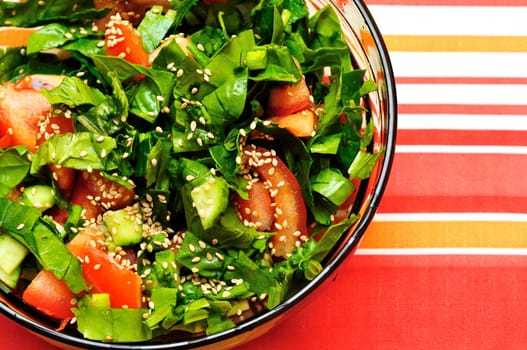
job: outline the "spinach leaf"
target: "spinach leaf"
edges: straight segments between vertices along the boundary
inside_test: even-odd
[[[22,2],[0,1],[0,23],[7,25],[30,27],[48,23],[52,21],[63,22],[88,22],[95,19],[104,17],[111,7],[95,10],[93,0],[79,0],[74,2],[61,0],[47,0],[43,2],[38,0],[27,0]]]
[[[65,281],[72,292],[77,293],[87,289],[87,286],[82,277],[80,262],[74,257],[71,254],[64,244],[54,228],[54,224],[51,220],[47,220],[42,217],[39,209],[26,206],[14,202],[4,197],[0,197],[0,227],[5,230],[27,248],[35,257],[44,269],[48,270],[54,273],[56,277]]]
[[[98,135],[88,132],[78,132],[76,133],[70,133],[54,135],[41,144],[33,156],[30,170],[31,174],[37,174],[40,168],[45,165],[51,163],[57,164],[66,167],[83,170],[93,169],[112,170],[117,166],[109,160],[107,156],[111,153],[116,146],[114,138]]]
[[[23,150],[19,150],[15,148],[10,148],[0,152],[0,196],[5,196],[9,191],[22,182],[29,172],[30,162]]]

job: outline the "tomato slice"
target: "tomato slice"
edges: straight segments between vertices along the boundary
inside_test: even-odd
[[[11,138],[10,144],[6,140],[5,144],[9,146],[19,145],[26,146],[33,153],[36,148],[41,126],[45,120],[51,107],[49,102],[40,92],[40,88],[51,88],[59,84],[63,77],[52,75],[34,75],[25,77],[15,84],[9,82],[0,86],[0,135],[10,134]]]
[[[314,103],[308,86],[304,78],[300,82],[290,85],[291,84],[277,85],[270,88],[266,111],[269,116],[284,116],[293,114],[313,107]]]
[[[23,294],[23,300],[43,313],[51,317],[58,319],[71,319],[73,316],[71,309],[74,305],[74,295],[69,289],[65,281],[58,279],[52,272],[45,270],[41,270],[26,288]]]
[[[64,115],[58,115],[56,116],[47,116],[44,121],[40,124],[39,133],[37,136],[37,145],[39,145],[53,135],[74,132],[74,126],[73,119]],[[59,190],[64,198],[69,199],[71,195],[75,183],[75,179],[77,172],[75,169],[64,167],[51,163],[48,166],[51,172],[53,178]]]
[[[262,181],[258,181],[253,183],[248,190],[248,199],[246,200],[242,198],[237,194],[234,195],[234,200],[235,206],[245,225],[254,226],[257,231],[269,231],[274,220],[274,210],[272,207],[272,201],[269,192]]]
[[[277,234],[271,238],[272,248],[272,254],[278,257],[287,258],[297,246],[308,236],[307,223],[307,212],[300,185],[294,175],[287,166],[275,153],[264,148],[252,145],[245,149],[245,154],[252,159],[251,163],[255,164],[254,169],[258,174],[262,181],[268,185],[268,188],[275,212],[272,230]]]
[[[70,202],[73,204],[81,206],[84,210],[84,217],[88,219],[96,219],[98,215],[102,213],[103,209],[100,203],[95,201],[93,195],[89,189],[86,181],[83,176],[77,176],[74,187],[73,192],[71,195]]]
[[[120,264],[104,250],[100,242],[104,240],[104,236],[102,232],[94,226],[88,226],[79,232],[68,244],[68,248],[70,252],[81,260],[83,275],[87,283],[93,287],[91,292],[96,293],[106,293],[110,295],[110,303],[112,307],[118,308],[122,307],[137,308],[142,307],[142,280],[135,272],[126,268]]]
[[[139,64],[145,66],[149,66],[149,56],[142,44],[141,36],[129,21],[121,19],[120,14],[115,14],[108,23],[105,34],[105,41],[108,56],[119,56],[134,64]]]
[[[11,136],[7,131],[4,135],[3,133],[1,137],[0,135],[0,149],[2,149],[10,147],[13,145],[13,136]]]
[[[125,307],[132,308],[142,308],[142,281],[139,275],[132,271],[127,269],[116,261],[116,260],[105,252],[89,244],[84,244],[79,251],[79,257],[82,261],[82,266],[83,274],[88,284],[93,286],[92,292],[97,293],[106,293],[110,295],[110,303],[112,307],[117,308]]]
[[[294,135],[301,138],[306,137],[312,137],[315,132],[315,128],[317,121],[317,116],[315,112],[311,109],[307,109],[299,112],[284,116],[276,116],[267,119],[277,123],[280,128],[285,128]]]

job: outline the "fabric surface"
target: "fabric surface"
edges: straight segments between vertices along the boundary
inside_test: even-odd
[[[382,203],[356,254],[349,257],[333,279],[307,303],[266,335],[241,347],[236,350],[281,349],[523,349],[527,343],[527,269],[527,187],[524,174],[527,164],[527,5],[524,0],[366,0],[389,49],[396,79],[399,105],[399,128],[394,166]],[[55,349],[0,315],[0,349]]]

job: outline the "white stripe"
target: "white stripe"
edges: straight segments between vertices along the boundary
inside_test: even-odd
[[[527,53],[512,53],[466,52],[399,52],[393,51],[389,53],[393,67],[395,77],[519,77],[523,78],[527,77]]]
[[[527,86],[523,85],[500,84],[499,86],[491,84],[399,84],[397,87],[397,97],[398,103],[405,104],[470,104],[485,105],[489,104],[498,105],[502,104],[504,105],[527,104]]]
[[[466,154],[527,154],[527,146],[477,146],[455,145],[396,145],[396,153],[446,153],[455,154],[459,153]]]
[[[394,248],[378,249],[362,248],[358,247],[355,254],[360,255],[498,255],[523,256],[527,255],[527,248]]]
[[[397,125],[398,129],[416,130],[508,130],[527,131],[527,117],[519,115],[474,115],[452,114],[399,114],[397,120]]]
[[[457,6],[453,7],[445,6],[388,6],[373,5],[368,7],[372,13],[373,17],[381,32],[385,34],[420,35],[498,35],[523,36],[527,35],[527,7],[496,7]]]
[[[527,222],[527,213],[481,213],[477,212],[471,213],[437,213],[377,213],[374,217],[374,221],[379,222],[442,222],[446,221],[451,222],[512,222]]]

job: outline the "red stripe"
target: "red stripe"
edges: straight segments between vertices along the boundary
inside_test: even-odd
[[[525,183],[525,169],[527,165],[527,155],[517,154],[453,154],[431,153],[424,154],[402,153],[397,153],[394,159],[393,166],[382,203],[383,211],[410,212],[431,212],[456,211],[460,212],[477,211],[500,211],[527,212],[527,187]]]
[[[397,144],[404,145],[488,145],[511,146],[527,146],[527,131],[511,130],[427,130],[399,129],[397,132]]]
[[[523,349],[527,343],[527,334],[524,327],[527,323],[527,256],[451,256],[447,255],[407,256],[367,256],[355,255],[349,257],[333,278],[327,281],[322,288],[309,298],[285,320],[259,340],[237,348],[237,350],[270,349],[366,349]]]
[[[478,105],[456,104],[398,104],[398,112],[402,114],[477,114],[498,115],[502,114],[511,115],[527,115],[527,105]]]
[[[416,2],[415,0],[365,0],[367,5],[385,5],[389,6],[398,5],[425,6],[496,6],[517,7],[521,7],[526,5],[525,0],[503,0],[499,1],[479,0],[420,0],[420,2]]]
[[[396,83],[399,84],[495,84],[500,85],[504,84],[513,85],[527,85],[527,77],[396,77]]]
[[[453,195],[439,196],[420,196],[416,195],[394,196],[388,193],[383,196],[377,213],[435,213],[439,212],[446,213],[525,213],[527,206],[527,197],[499,196],[457,196]]]

